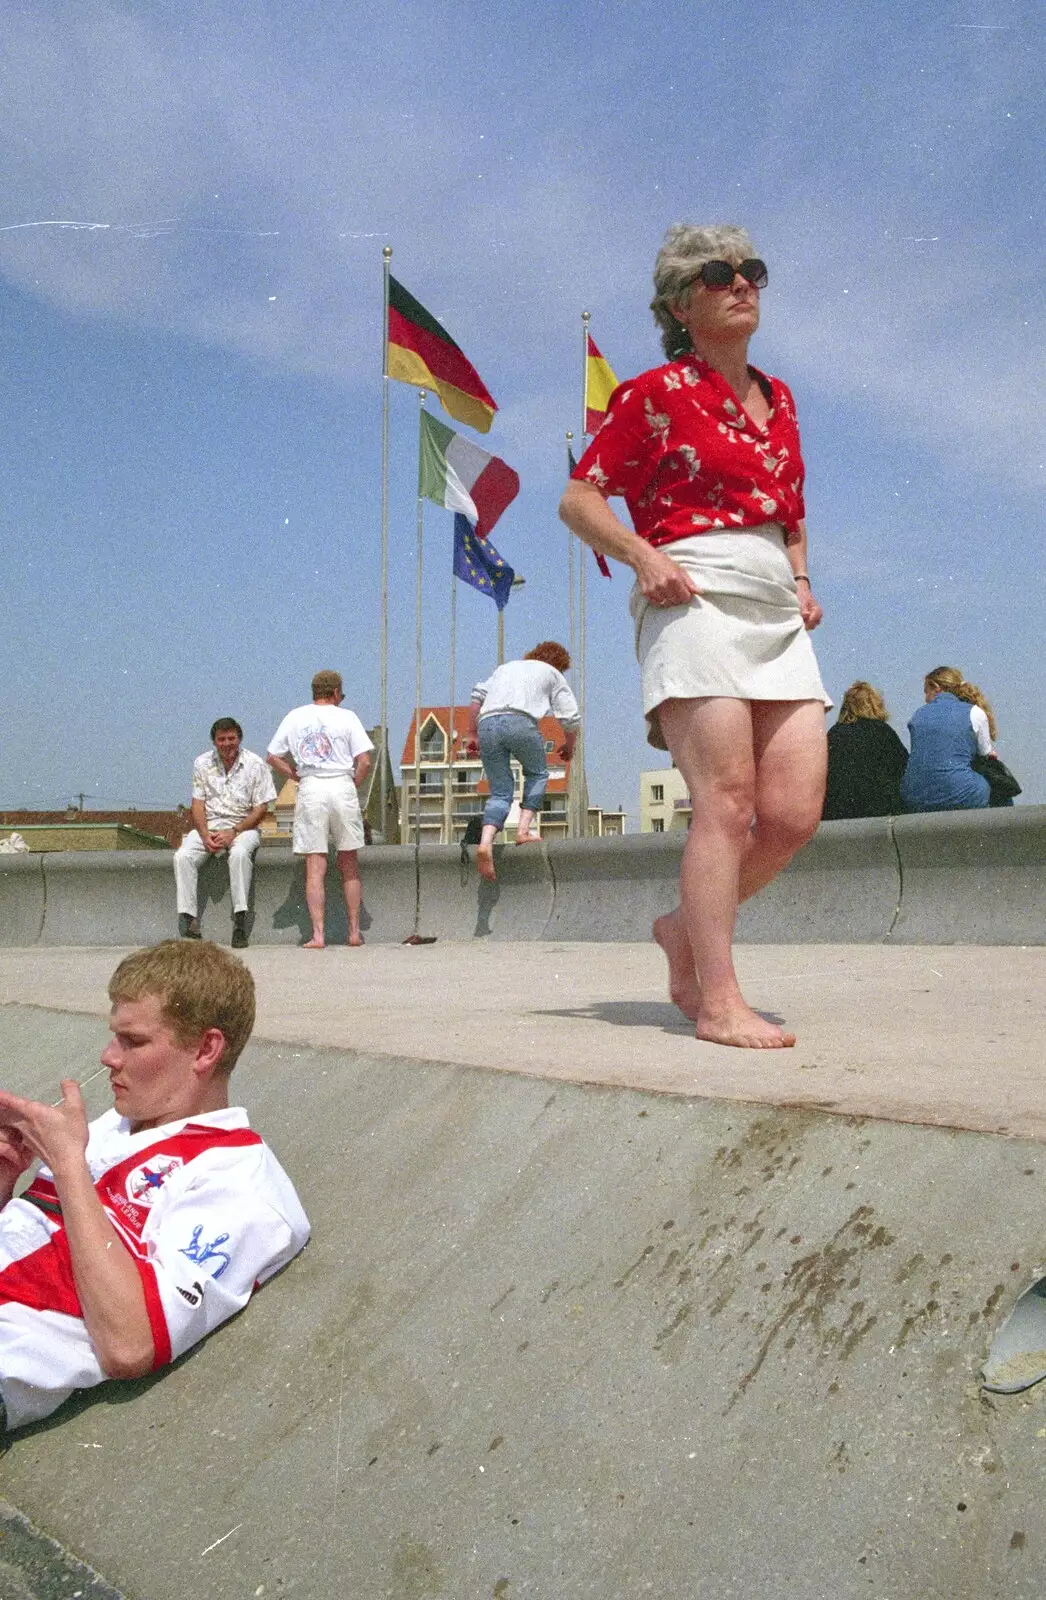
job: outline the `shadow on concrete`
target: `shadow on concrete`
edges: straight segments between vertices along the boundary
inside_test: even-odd
[[[478,896],[476,924],[473,931],[474,937],[483,937],[492,935],[491,917],[500,897],[500,887],[497,882],[491,883],[477,875]]]
[[[533,1011],[532,1015],[557,1016],[597,1021],[620,1027],[635,1027],[658,1028],[665,1032],[689,1035],[693,1033],[693,1026],[670,1002],[602,1001],[583,1007]]]
[[[603,1022],[619,1027],[635,1027],[658,1028],[664,1032],[691,1036],[695,1027],[669,1002],[602,1001],[583,1007],[533,1011],[531,1015],[558,1016]],[[785,1021],[783,1014],[757,1010],[756,1014],[772,1024],[784,1027]]]
[[[303,857],[295,857],[292,873],[285,897],[273,914],[273,926],[277,928],[297,927],[303,944],[311,937],[311,923],[305,897],[305,869]],[[326,891],[325,914],[325,939],[328,944],[346,944],[348,935],[348,926],[341,878],[337,867],[335,853],[331,851],[328,858],[328,868],[325,884]],[[362,933],[366,934],[373,924],[373,919],[364,902],[361,908],[360,924]]]

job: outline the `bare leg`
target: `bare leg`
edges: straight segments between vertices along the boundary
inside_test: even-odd
[[[325,852],[305,855],[306,884],[306,901],[312,927],[311,937],[304,945],[304,949],[323,949],[325,945],[324,927],[325,909],[325,879],[327,867],[327,856]]]
[[[712,699],[667,702],[661,707],[662,722],[673,756],[688,783],[694,809],[681,875],[681,908],[654,923],[654,936],[668,956],[672,998],[696,1021],[698,1037],[746,1047],[774,1048],[794,1044],[794,1037],[755,1014],[742,997],[733,966],[731,945],[737,902],[770,880],[812,834],[819,820],[824,780],[823,710],[818,702],[748,702]],[[690,944],[700,989],[686,965],[686,940]]]
[[[481,839],[476,852],[476,863],[477,869],[482,877],[491,882],[497,881],[493,858],[493,843],[498,830],[493,824],[487,823],[482,826]]]
[[[681,906],[656,919],[652,927],[652,934],[655,941],[663,950],[669,965],[669,994],[672,1001],[688,1019],[696,1023],[700,1009],[701,990],[694,965],[693,951],[683,923]]]
[[[533,842],[540,842],[538,835],[531,832],[535,814],[533,810],[521,808],[517,825],[515,841],[517,845]]]
[[[360,930],[360,915],[362,900],[362,887],[358,864],[358,856],[355,850],[337,852],[337,864],[341,877],[348,921],[348,944],[352,947],[362,946],[364,942]]]

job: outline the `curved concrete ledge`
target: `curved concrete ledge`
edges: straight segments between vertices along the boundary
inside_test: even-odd
[[[555,884],[554,906],[543,937],[551,939],[609,942],[647,940],[653,919],[672,908],[678,901],[678,883],[683,837],[671,834],[657,835],[631,835],[617,840],[588,839],[550,847],[548,853]]]
[[[1046,944],[1046,806],[904,816],[895,820],[894,831],[902,877],[901,907],[892,938],[901,943],[1032,945]]]
[[[890,818],[872,818],[823,824],[808,845],[795,857],[788,870],[739,909],[737,939],[743,943],[820,942],[843,943],[879,943],[890,937],[900,901],[901,883]]]
[[[1046,944],[1046,806],[826,823],[783,875],[740,910],[738,938],[745,943],[895,943]],[[456,847],[424,846],[420,852],[419,932],[442,939],[632,941],[648,937],[651,920],[674,903],[684,834],[498,848],[498,884],[486,885]],[[152,851],[0,857],[0,945],[141,945],[172,935],[176,925],[171,855]],[[372,848],[362,856],[365,937],[377,943],[400,942],[415,930],[415,852],[407,846]],[[251,923],[255,944],[298,944],[308,935],[303,865],[282,849],[262,849],[257,857]],[[225,941],[231,922],[227,867],[216,859],[201,870],[201,913],[206,934]],[[328,876],[328,939],[343,942],[346,922],[334,865]]]
[[[0,855],[0,943],[16,946],[28,946],[42,942],[45,919],[46,889],[42,855]]]

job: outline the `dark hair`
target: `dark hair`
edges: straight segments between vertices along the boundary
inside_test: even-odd
[[[540,643],[527,653],[524,659],[541,661],[551,666],[560,672],[565,673],[570,667],[570,656],[566,649],[558,642],[549,640]]]
[[[218,732],[234,731],[242,741],[243,735],[243,730],[237,721],[231,717],[220,717],[213,724],[210,731],[210,736],[212,743]]]

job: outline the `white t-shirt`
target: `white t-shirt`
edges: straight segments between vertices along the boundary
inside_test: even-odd
[[[497,667],[488,679],[476,685],[471,692],[471,700],[482,705],[481,717],[512,711],[524,713],[537,721],[551,713],[567,730],[581,726],[577,702],[564,676],[549,664],[536,660],[515,660]]]
[[[334,777],[344,775],[352,776],[356,757],[375,748],[360,720],[352,711],[336,705],[311,703],[295,709],[284,718],[268,748],[268,754],[283,756],[288,754],[292,756],[300,778],[311,776]]]
[[[141,1275],[159,1368],[181,1355],[246,1304],[256,1284],[272,1276],[301,1250],[309,1237],[310,1226],[288,1177],[261,1138],[250,1130],[245,1110],[234,1106],[132,1134],[128,1122],[112,1110],[90,1124],[86,1160],[107,1216],[125,1244]],[[50,1171],[42,1167],[27,1191],[0,1211],[0,1388],[10,1428],[50,1415],[75,1389],[93,1386],[106,1379],[80,1313],[57,1196]]]

